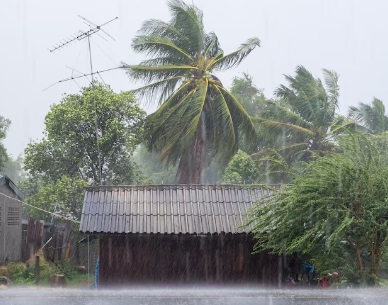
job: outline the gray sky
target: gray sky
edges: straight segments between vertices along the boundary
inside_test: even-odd
[[[193,0],[203,12],[206,31],[214,31],[218,36],[222,47],[226,53],[232,52],[247,39],[255,36],[261,39],[262,47],[253,51],[239,67],[219,75],[224,84],[229,87],[234,77],[246,72],[253,76],[256,86],[263,89],[266,96],[271,97],[275,88],[285,80],[283,74],[293,74],[297,65],[303,65],[317,77],[322,77],[321,68],[333,69],[340,74],[340,112],[345,115],[349,106],[364,102],[369,103],[374,96],[388,103],[388,17],[388,1],[382,0],[238,0]],[[132,64],[138,63],[144,57],[133,52],[130,46],[132,40],[143,21],[152,18],[170,20],[165,0],[111,0],[107,1],[93,0],[69,0],[63,1],[41,0],[3,0],[1,5],[2,15],[0,19],[1,38],[0,59],[0,75],[1,85],[0,114],[13,121],[4,144],[13,158],[22,153],[28,142],[42,139],[44,127],[44,118],[53,103],[58,103],[64,93],[77,93],[80,86],[87,86],[87,79],[59,83],[44,91],[49,86],[72,75],[72,71],[67,66],[85,73],[90,72],[87,40],[80,41],[51,54],[48,49],[80,30],[89,29],[77,15],[81,15],[97,24],[101,24],[117,16],[118,20],[103,28],[116,39],[106,41],[95,34],[91,40],[93,67],[95,71],[116,67],[122,61]],[[111,85],[115,91],[132,89],[139,85],[130,83],[123,71],[117,70],[101,74],[104,82]]]

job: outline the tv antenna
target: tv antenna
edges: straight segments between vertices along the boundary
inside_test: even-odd
[[[85,24],[89,25],[89,30],[87,31],[82,31],[80,30],[76,33],[68,37],[59,43],[52,47],[52,48],[48,51],[53,52],[64,47],[69,45],[73,43],[84,39],[89,37],[94,34],[97,34],[101,37],[106,40],[103,36],[98,34],[99,31],[100,33],[100,31],[113,40],[115,40],[112,36],[102,29],[102,27],[118,19],[118,17],[116,17],[100,25],[97,25],[84,17],[80,15],[77,16],[82,19],[83,19]]]
[[[79,31],[75,34],[67,38],[59,43],[49,50],[51,52],[61,49],[73,43],[84,39],[88,40],[89,59],[90,65],[90,75],[92,79],[91,84],[92,88],[94,88],[94,75],[92,61],[92,55],[91,51],[90,38],[93,34],[97,34],[101,37],[106,40],[99,32],[103,33],[112,40],[116,40],[112,36],[102,29],[102,27],[118,19],[118,16],[100,25],[94,23],[79,14],[78,17],[82,19],[85,24],[89,26],[89,30],[85,31]],[[98,163],[100,179],[100,185],[102,185],[103,180],[102,176],[101,155],[99,144],[98,122],[97,119],[97,110],[95,96],[95,92],[93,95],[94,108],[95,118],[95,128],[96,140],[98,155]],[[87,74],[83,74],[78,71],[81,75],[74,77],[69,78],[71,79],[82,77],[87,77]],[[113,70],[114,69],[108,69],[104,71]],[[95,73],[99,74],[99,70]]]

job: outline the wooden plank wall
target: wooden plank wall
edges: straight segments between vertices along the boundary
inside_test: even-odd
[[[251,235],[242,234],[236,235],[229,234],[197,236],[185,234],[173,235],[152,234],[148,235],[130,234],[119,236],[103,236],[100,240],[100,285],[125,285],[131,283],[259,283],[266,286],[278,284],[278,271],[281,267],[281,261],[278,256],[267,254],[269,253],[252,254],[254,241]]]

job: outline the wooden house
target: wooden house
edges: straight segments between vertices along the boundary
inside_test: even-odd
[[[17,261],[21,260],[22,228],[22,206],[20,201],[25,197],[15,184],[6,176],[0,176],[0,264]]]
[[[86,189],[80,227],[81,232],[99,237],[100,285],[124,285],[131,283],[249,283],[268,285],[278,285],[281,259],[268,253],[252,254],[253,248],[255,242],[248,226],[244,226],[247,219],[247,211],[253,202],[264,196],[270,195],[270,191],[258,187],[235,185],[150,185],[146,186],[112,186],[90,187]]]

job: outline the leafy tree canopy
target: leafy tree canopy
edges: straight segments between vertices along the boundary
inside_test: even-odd
[[[222,179],[222,183],[231,184],[248,184],[257,183],[259,179],[259,173],[255,163],[248,154],[240,150],[233,157],[226,168],[223,175]]]
[[[378,274],[379,266],[388,236],[388,157],[386,153],[388,142],[388,133],[379,138],[357,134],[342,136],[338,140],[340,152],[332,152],[311,162],[305,170],[290,184],[283,186],[281,190],[269,197],[257,203],[252,211],[252,220],[255,224],[254,232],[257,239],[256,250],[267,249],[277,253],[290,253],[295,252],[306,253],[315,258],[318,265],[323,270],[329,266],[324,263],[330,261],[331,267],[341,271],[345,275],[349,275],[355,267],[358,272],[357,281],[370,279],[374,281]]]
[[[63,215],[77,218],[82,204],[83,187],[87,185],[110,184],[132,184],[141,181],[142,177],[132,158],[133,151],[142,138],[143,124],[145,113],[137,104],[132,94],[128,92],[115,93],[106,85],[96,83],[92,86],[84,88],[77,94],[71,94],[64,96],[61,102],[52,106],[45,120],[45,137],[39,142],[29,144],[25,151],[25,168],[30,176],[29,180],[22,184],[22,188],[28,197],[26,202],[52,212],[55,208]],[[45,214],[40,214],[43,220],[51,216]],[[37,215],[37,212],[31,214]]]
[[[253,78],[247,73],[243,73],[241,77],[235,77],[233,80],[230,91],[243,106],[244,108],[251,117],[258,115],[262,110],[263,104],[266,100],[262,90],[257,88],[253,82]]]
[[[0,171],[0,173],[1,173],[8,176],[16,185],[20,185],[18,184],[23,181],[27,178],[26,175],[25,171],[23,169],[23,158],[21,155],[14,159],[10,156],[8,156],[8,158],[4,165],[4,167],[2,171]]]
[[[76,177],[84,180],[91,184],[131,183],[136,182],[136,172],[131,162],[130,157],[136,146],[142,140],[142,125],[145,113],[137,104],[132,94],[128,92],[115,93],[107,86],[99,84],[83,88],[79,94],[66,95],[59,104],[53,105],[45,120],[45,138],[39,142],[30,144],[25,151],[25,167],[32,175],[57,180],[63,176]]]
[[[88,184],[85,180],[74,178],[64,176],[57,180],[52,182],[48,182],[37,179],[28,179],[22,182],[21,185],[24,192],[27,197],[26,201],[27,203],[39,208],[40,209],[32,208],[26,205],[25,208],[29,216],[34,219],[49,220],[63,217],[67,219],[80,220],[82,208],[82,203],[84,195],[84,189]],[[55,214],[55,215],[44,212],[47,211]]]

